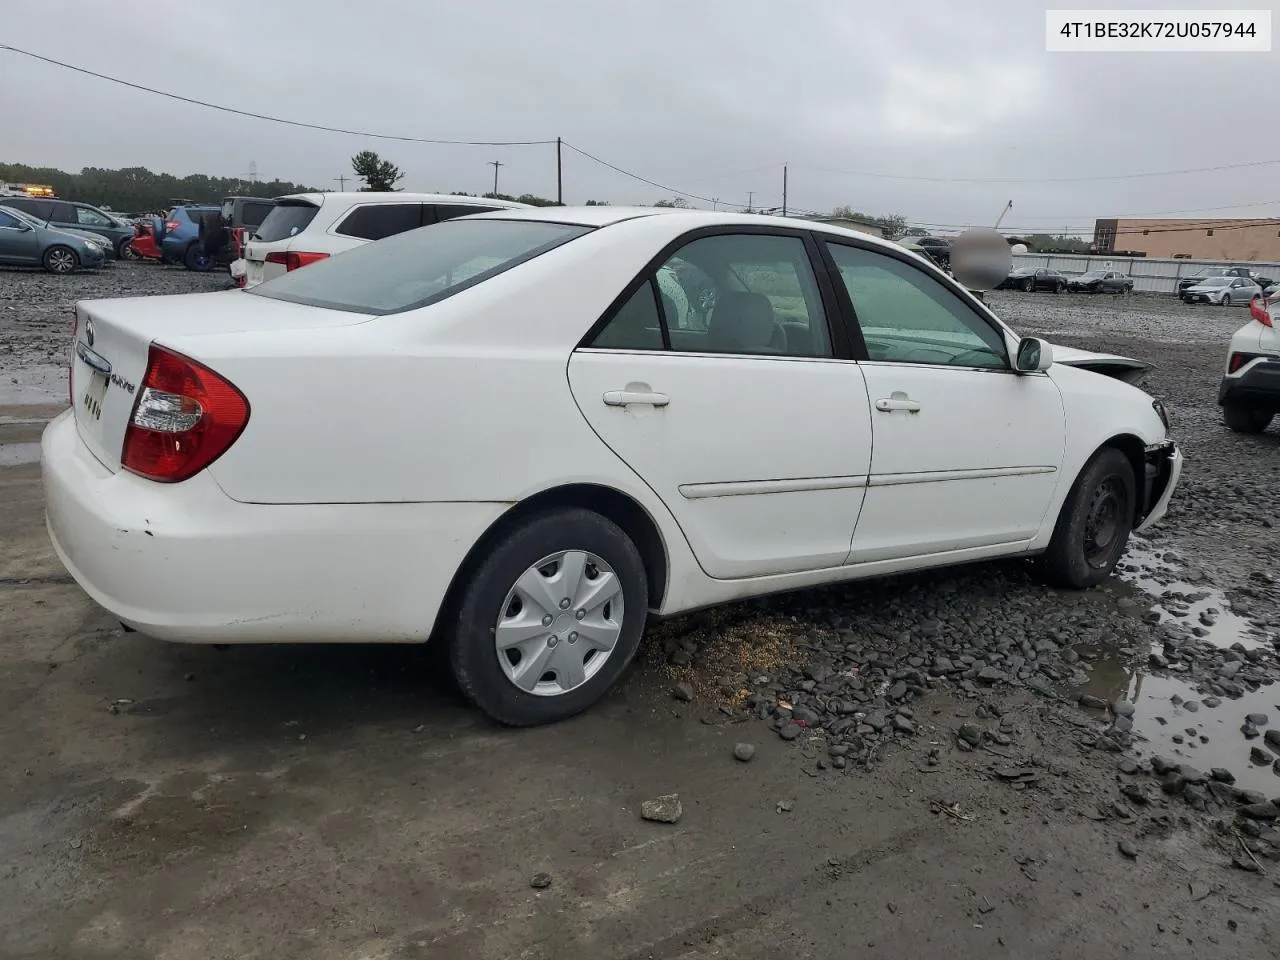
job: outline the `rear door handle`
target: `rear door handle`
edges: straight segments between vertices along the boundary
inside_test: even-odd
[[[878,399],[875,404],[877,410],[883,412],[904,411],[917,414],[921,409],[921,403],[910,399],[903,394],[896,394],[890,398]]]
[[[670,400],[668,395],[656,392],[646,391],[619,390],[605,392],[602,399],[607,406],[625,406],[633,404],[646,404],[658,407],[663,407],[669,404]]]

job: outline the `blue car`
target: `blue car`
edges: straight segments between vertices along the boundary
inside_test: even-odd
[[[199,217],[207,213],[218,213],[220,208],[210,205],[185,205],[175,207],[163,218],[153,218],[154,235],[164,259],[168,262],[184,264],[189,270],[206,272],[216,267],[216,258],[202,250],[199,242]]]

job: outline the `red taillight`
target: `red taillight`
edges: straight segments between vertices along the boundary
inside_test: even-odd
[[[266,257],[266,262],[284,265],[287,271],[298,269],[320,260],[327,258],[330,254],[315,252],[269,252]]]
[[[1235,373],[1244,366],[1263,355],[1250,353],[1233,353],[1229,356],[1228,365],[1228,373]]]
[[[76,354],[76,343],[78,339],[78,314],[73,306],[73,331],[72,342],[68,366],[68,396],[69,406],[74,406],[74,389],[72,383]]]
[[[154,481],[174,483],[189,478],[213,462],[231,446],[247,425],[250,413],[248,401],[234,385],[204,365],[152,343],[146,369],[126,432],[121,461],[123,468]]]
[[[1264,326],[1269,327],[1273,327],[1273,322],[1268,309],[1268,301],[1263,297],[1255,296],[1250,302],[1250,312],[1252,317]]]
[[[181,227],[181,223],[178,221],[165,221],[164,226],[166,232],[175,232]]]

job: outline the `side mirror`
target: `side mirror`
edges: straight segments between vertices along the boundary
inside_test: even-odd
[[[1044,340],[1032,337],[1025,337],[1020,340],[1016,354],[1014,366],[1015,371],[1021,373],[1041,372],[1048,369],[1053,363],[1053,353],[1051,344]]]

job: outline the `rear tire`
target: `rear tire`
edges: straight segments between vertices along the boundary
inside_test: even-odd
[[[125,261],[131,261],[139,259],[139,255],[133,247],[133,237],[126,237],[120,241],[116,248],[116,255],[118,260]]]
[[[452,670],[463,693],[494,720],[510,726],[530,726],[563,720],[587,709],[609,690],[627,668],[639,645],[647,617],[648,587],[643,560],[633,541],[613,522],[589,510],[556,509],[533,517],[486,548],[484,558],[463,586],[455,607],[456,619],[447,640]],[[505,622],[514,635],[527,637],[501,651],[499,629]],[[588,598],[610,586],[614,599],[593,608]],[[592,640],[608,633],[613,643],[606,651]],[[520,674],[528,656],[529,667],[539,674]],[[592,669],[592,662],[603,654],[603,660]]]
[[[1108,446],[1097,452],[1082,470],[1064,504],[1048,548],[1041,561],[1044,578],[1052,585],[1077,589],[1092,587],[1108,579],[1122,555],[1134,523],[1136,504],[1136,481],[1129,459],[1119,450]]]
[[[1225,425],[1232,431],[1247,434],[1255,434],[1263,432],[1270,424],[1274,416],[1273,411],[1236,403],[1224,404],[1223,412]]]
[[[1023,281],[1022,290],[1029,293],[1034,291],[1035,287],[1034,281],[1030,279]]]
[[[68,247],[57,245],[49,248],[43,255],[42,264],[45,270],[51,273],[63,275],[73,273],[80,267],[80,260],[75,251]]]
[[[196,272],[208,272],[213,269],[216,264],[215,258],[204,252],[197,241],[187,247],[184,257],[184,263],[187,269]]]
[[[1060,295],[1067,292],[1067,288],[1065,284],[1060,282],[1055,285],[1054,291],[1056,295]]]

